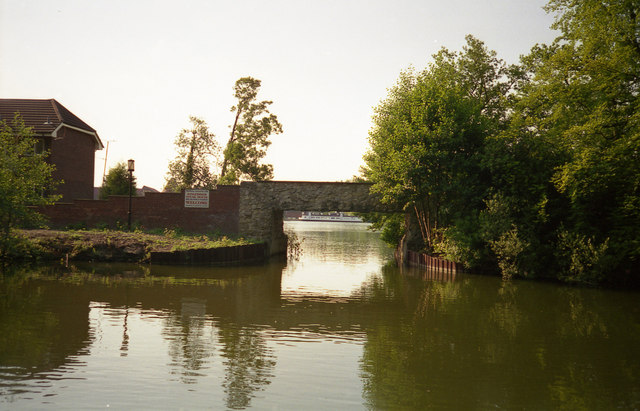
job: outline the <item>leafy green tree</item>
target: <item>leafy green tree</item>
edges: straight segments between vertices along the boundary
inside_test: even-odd
[[[268,107],[273,102],[265,100],[257,102],[256,100],[262,81],[249,77],[243,77],[236,81],[234,88],[234,96],[237,100],[237,104],[232,107],[231,111],[235,113],[235,119],[231,131],[230,137],[225,147],[220,179],[221,184],[237,184],[241,178],[248,178],[255,181],[273,179],[273,166],[269,164],[261,164],[260,162],[266,154],[266,150],[271,143],[269,137],[273,134],[278,134],[282,132],[282,126],[278,121],[277,116],[269,112]]]
[[[483,244],[481,264],[499,267],[504,277],[521,276],[549,276],[557,267],[554,255],[557,228],[565,216],[561,210],[566,209],[566,201],[551,181],[556,168],[560,166],[565,158],[564,152],[557,147],[547,135],[536,128],[532,119],[515,109],[507,128],[486,138],[483,166],[491,177],[491,187],[480,211],[478,236]]]
[[[559,116],[552,124],[554,133],[571,158],[556,174],[554,180],[557,187],[570,200],[569,230],[590,239],[597,248],[608,247],[609,251],[601,255],[613,258],[607,265],[619,272],[634,273],[636,280],[640,279],[638,264],[640,257],[640,72],[640,41],[639,28],[640,4],[635,1],[621,0],[602,2],[592,0],[577,2],[554,0],[549,3],[548,10],[560,14],[554,26],[562,31],[562,35],[554,45],[556,52],[544,62],[545,71],[540,74],[540,82],[551,86],[550,97],[559,99],[552,109]],[[565,68],[560,77],[565,81],[552,81],[545,74],[560,67]],[[581,271],[577,272],[568,267],[569,275],[579,275]]]
[[[35,148],[38,141],[30,128],[26,127],[21,117],[17,113],[10,124],[5,120],[0,121],[0,260],[5,261],[9,256],[11,249],[17,242],[15,231],[17,227],[28,225],[36,225],[44,223],[42,217],[31,207],[52,204],[59,196],[49,194],[54,185],[51,175],[55,167],[46,161],[47,152],[38,152]]]
[[[604,282],[640,284],[640,238],[640,68],[639,3],[627,0],[599,1],[550,0],[546,10],[556,14],[555,28],[562,33],[551,45],[536,45],[518,66],[507,67],[477,40],[469,36],[462,54],[443,50],[434,57],[434,63],[419,76],[407,71],[376,112],[365,173],[385,201],[416,212],[407,229],[419,227],[427,250],[441,252],[474,268],[493,266],[507,276],[553,277],[570,282],[597,284]]]
[[[615,281],[640,280],[637,263],[640,253],[638,234],[640,227],[640,99],[640,38],[638,34],[638,18],[640,6],[637,2],[622,0],[603,2],[592,0],[579,1],[551,0],[546,9],[557,16],[554,27],[562,33],[551,45],[536,46],[523,60],[526,77],[516,97],[509,143],[524,144],[537,147],[526,159],[529,166],[539,163],[538,171],[530,174],[532,185],[523,180],[516,184],[519,190],[506,195],[527,205],[519,210],[529,209],[529,217],[521,215],[517,219],[535,229],[517,230],[534,240],[531,252],[551,255],[562,278],[568,281],[596,283],[618,276]],[[551,244],[552,250],[544,250],[534,244]],[[496,167],[493,175],[507,174]],[[534,225],[534,213],[543,218]],[[518,163],[518,175],[524,171],[522,163]],[[513,148],[503,145],[503,150]]]
[[[169,170],[167,174],[164,190],[176,192],[187,188],[198,188],[211,189],[215,187],[218,178],[215,173],[218,154],[220,149],[213,133],[209,131],[206,121],[194,116],[190,116],[190,121],[192,125],[190,129],[185,128],[179,133],[174,142],[177,149],[177,156],[169,165]]]
[[[372,189],[381,194],[384,202],[413,212],[426,250],[433,251],[444,242],[443,234],[458,222],[470,219],[474,221],[471,225],[477,225],[477,210],[481,207],[489,182],[481,166],[484,139],[498,128],[503,120],[505,92],[511,86],[504,80],[508,67],[477,39],[467,36],[467,45],[460,54],[443,49],[433,57],[434,61],[426,70],[417,75],[410,71],[403,72],[396,86],[390,90],[388,98],[376,108],[373,127],[369,137],[370,148],[365,157],[364,175],[375,184]]]
[[[119,162],[111,168],[105,177],[100,193],[100,198],[105,199],[111,195],[129,195],[130,178],[127,164],[123,162]],[[131,188],[135,196],[136,184],[136,177],[132,176]]]

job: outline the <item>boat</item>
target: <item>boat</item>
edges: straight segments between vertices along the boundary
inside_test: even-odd
[[[346,215],[342,212],[338,213],[330,213],[324,214],[313,212],[303,212],[301,216],[298,219],[298,221],[328,222],[364,222],[360,217],[351,215]]]

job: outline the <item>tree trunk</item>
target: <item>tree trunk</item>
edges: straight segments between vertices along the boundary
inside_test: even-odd
[[[185,182],[185,188],[193,188],[194,160],[195,142],[196,138],[196,134],[194,131],[191,142],[190,151],[187,157],[184,184]]]
[[[225,176],[227,171],[228,163],[228,159],[225,151],[229,148],[230,144],[235,141],[235,134],[237,126],[238,121],[242,111],[240,107],[238,107],[237,112],[232,129],[231,134],[224,151],[223,158],[223,162],[220,177],[221,178]]]

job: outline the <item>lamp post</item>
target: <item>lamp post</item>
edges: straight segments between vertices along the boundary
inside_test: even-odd
[[[134,161],[133,159],[129,159],[127,163],[128,167],[129,175],[129,196],[128,219],[128,231],[131,231],[131,227],[132,205],[132,197],[133,177],[134,165]]]

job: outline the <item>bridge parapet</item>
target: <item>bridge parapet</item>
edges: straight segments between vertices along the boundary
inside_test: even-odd
[[[270,244],[270,254],[276,254],[286,252],[286,237],[283,232],[282,211],[289,210],[325,211],[378,212],[386,212],[391,211],[388,206],[383,205],[377,195],[370,193],[371,183],[322,182],[267,181],[263,182],[241,182],[239,210],[239,230],[242,235],[265,240]]]

